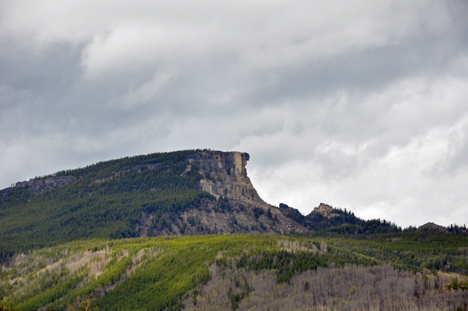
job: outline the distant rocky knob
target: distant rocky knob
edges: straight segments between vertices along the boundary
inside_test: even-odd
[[[418,226],[418,230],[431,230],[444,232],[448,232],[447,228],[436,224],[432,222],[429,222],[425,224],[419,227]]]
[[[74,183],[76,181],[76,177],[72,176],[53,176],[45,178],[37,179],[26,181],[16,183],[16,188],[25,188],[29,191],[37,195],[47,190],[53,189],[53,188],[70,184]]]
[[[320,203],[318,207],[315,207],[309,216],[315,214],[320,214],[325,217],[328,218],[339,216],[338,214],[333,207],[329,205],[324,203]]]

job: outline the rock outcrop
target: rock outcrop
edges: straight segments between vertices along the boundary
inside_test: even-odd
[[[447,228],[436,224],[432,222],[429,222],[425,224],[419,227],[418,226],[418,230],[431,230],[443,232],[448,232]]]
[[[250,157],[248,153],[234,152],[226,152],[206,150],[186,157],[188,164],[182,176],[194,169],[204,177],[200,181],[200,186],[202,190],[214,196],[216,201],[204,200],[199,206],[194,206],[175,218],[168,215],[163,216],[164,220],[159,220],[156,231],[140,231],[142,235],[169,235],[174,234],[181,235],[188,235],[220,233],[248,233],[252,234],[265,233],[276,233],[280,234],[295,233],[304,233],[309,231],[306,227],[281,212],[279,208],[269,204],[262,200],[253,186],[247,174],[246,165]],[[146,220],[142,218],[141,224]]]
[[[4,202],[9,197],[11,192],[14,190],[22,189],[32,193],[35,195],[38,195],[48,190],[54,189],[54,188],[67,185],[72,184],[76,182],[77,178],[73,176],[50,176],[41,178],[31,179],[28,181],[18,182],[11,187],[0,190],[0,203]]]
[[[72,176],[53,176],[43,179],[38,179],[20,182],[16,183],[16,188],[25,188],[29,191],[37,195],[45,191],[61,186],[63,186],[74,183],[76,181],[76,177]]]
[[[189,156],[188,160],[190,166],[195,167],[202,176],[204,176],[200,183],[202,190],[207,192],[218,198],[223,197],[257,205],[267,206],[267,205],[259,196],[257,192],[254,188],[247,174],[246,165],[250,157],[248,153],[234,152],[208,151],[205,151]]]
[[[315,214],[319,214],[328,219],[335,217],[339,217],[340,215],[332,206],[322,203],[320,203],[319,206],[314,208],[310,214],[311,215]]]

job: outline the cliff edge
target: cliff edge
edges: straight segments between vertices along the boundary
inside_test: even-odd
[[[204,177],[200,182],[202,190],[211,194],[217,198],[222,197],[252,204],[265,206],[267,205],[259,196],[247,175],[246,165],[250,157],[248,153],[235,152],[208,151],[204,151],[188,157],[189,166],[197,168],[199,173]]]

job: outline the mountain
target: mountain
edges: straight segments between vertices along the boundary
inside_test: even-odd
[[[282,202],[278,208],[262,200],[249,179],[246,168],[249,157],[248,153],[205,150],[186,150],[176,152],[151,154],[102,162],[79,169],[68,170],[18,183],[0,192],[0,310],[92,310],[95,306],[102,310],[347,310],[368,309],[391,310],[418,309],[445,310],[465,310],[468,299],[468,237],[458,233],[467,232],[465,227],[452,226],[444,232],[435,224],[404,230],[385,220],[364,220],[347,211],[322,203],[306,215]]]
[[[394,224],[381,219],[365,220],[357,217],[350,211],[344,210],[322,203],[306,215],[282,202],[277,208],[261,199],[248,177],[246,166],[250,158],[248,153],[215,151],[204,149],[150,154],[102,162],[78,169],[68,170],[22,182],[0,191],[0,261],[6,261],[16,253],[38,248],[62,244],[69,241],[97,238],[109,238],[114,239],[136,237],[176,235],[197,235],[230,233],[267,234],[297,234],[315,232],[323,230],[333,230],[341,234],[361,234],[391,232],[398,232],[403,230]],[[466,234],[466,228],[453,227],[445,229],[450,232]]]
[[[33,248],[51,246],[78,239],[101,238],[125,238],[143,236],[174,235],[192,235],[221,233],[304,233],[310,230],[282,213],[279,208],[268,204],[260,198],[247,175],[246,166],[249,157],[247,153],[204,150],[188,150],[168,153],[158,153],[102,162],[79,169],[68,170],[18,183],[14,186],[0,191],[0,258],[7,259],[17,252],[23,252]]]

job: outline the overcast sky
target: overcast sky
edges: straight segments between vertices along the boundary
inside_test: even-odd
[[[321,202],[351,210],[364,219],[383,218],[402,226],[421,225],[430,221],[443,225],[468,223],[468,0],[344,0],[330,1],[300,0],[236,1],[214,0],[103,1],[1,0],[0,6],[0,189],[30,178],[120,157],[158,152],[197,148],[248,152],[251,158],[246,169],[259,195],[271,204],[285,203],[307,214]]]

